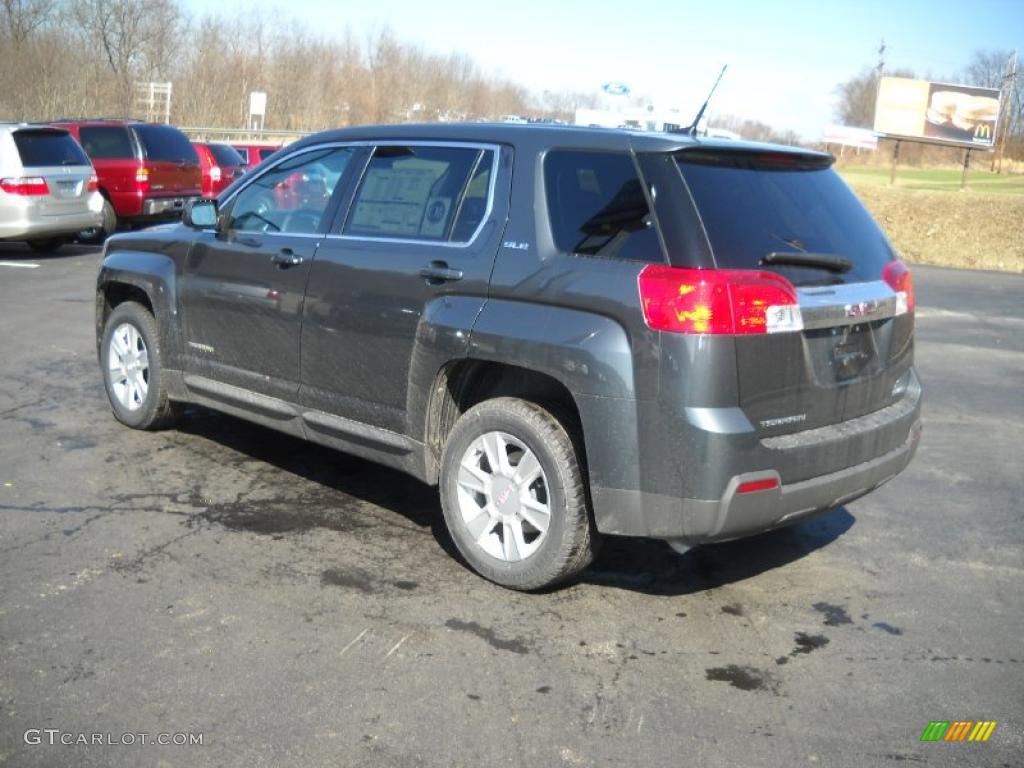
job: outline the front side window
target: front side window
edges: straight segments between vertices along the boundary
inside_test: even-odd
[[[544,160],[545,187],[549,214],[555,246],[562,252],[622,259],[659,262],[663,259],[661,247],[643,188],[632,159],[628,154],[557,150],[549,153]]]
[[[257,178],[238,193],[230,210],[229,227],[237,231],[273,233],[313,234],[320,232],[321,222],[331,197],[352,155],[351,148],[332,147],[301,153],[287,159]]]
[[[454,239],[453,230],[457,217],[459,221],[457,236],[467,238],[466,229],[472,227],[469,236],[476,230],[486,205],[489,175],[493,155],[490,151],[462,147],[412,146],[378,146],[369,162],[353,202],[344,231],[348,235],[447,242]],[[483,189],[484,209],[464,198],[472,174],[474,199],[479,200],[481,184]],[[479,217],[475,224],[471,220],[473,216]]]

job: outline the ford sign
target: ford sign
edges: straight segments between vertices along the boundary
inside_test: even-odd
[[[602,85],[602,91],[608,95],[619,96],[624,96],[630,94],[630,89],[626,84],[619,82],[610,82]]]

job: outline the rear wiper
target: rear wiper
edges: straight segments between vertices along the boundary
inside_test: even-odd
[[[763,265],[775,264],[799,266],[818,267],[838,272],[848,272],[854,265],[851,260],[835,255],[823,253],[789,252],[770,252],[759,261]]]

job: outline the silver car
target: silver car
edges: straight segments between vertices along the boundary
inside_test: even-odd
[[[103,199],[98,190],[98,180],[88,157],[74,138],[64,129],[37,125],[0,123],[0,241],[24,241],[35,250],[53,250],[83,230],[100,226],[102,222]]]

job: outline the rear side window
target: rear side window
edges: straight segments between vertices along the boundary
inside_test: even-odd
[[[198,157],[191,143],[185,135],[176,129],[168,126],[152,125],[139,125],[134,128],[144,148],[146,157],[151,160],[198,164]]]
[[[79,132],[81,143],[87,154],[91,157],[97,159],[133,159],[136,155],[134,146],[128,129],[123,127],[109,126],[97,126],[95,127],[82,127]]]
[[[628,154],[557,150],[549,153],[544,160],[545,185],[549,215],[555,244],[562,252],[641,261],[663,262],[663,254],[644,191],[632,159]]]
[[[694,199],[712,247],[717,267],[732,269],[770,269],[801,285],[822,282],[861,282],[881,279],[883,267],[895,256],[879,227],[835,171],[818,163],[783,162],[785,156],[709,155],[688,159],[686,151],[679,156],[679,166]],[[807,253],[841,257],[853,263],[851,270],[841,273],[819,267],[762,265],[762,259],[773,253]]]
[[[233,148],[227,145],[219,144],[208,144],[207,146],[214,158],[217,165],[223,167],[228,167],[244,165],[244,161],[240,154]]]
[[[243,160],[247,165],[249,161],[249,150],[246,148],[233,147]]]
[[[473,236],[485,217],[490,193],[490,184],[493,168],[494,153],[486,150],[480,157],[464,194],[456,215],[451,238],[452,242],[468,242]]]
[[[268,148],[259,148],[255,150],[259,162],[263,162],[269,159],[277,153],[278,149]]]
[[[79,145],[68,132],[60,130],[21,130],[14,132],[13,137],[21,159],[22,167],[33,167],[84,165],[90,165],[90,161]]]
[[[346,234],[388,238],[445,241],[451,239],[454,219],[470,178],[483,156],[491,154],[479,149],[456,147],[409,146],[384,146],[376,149],[365,170],[362,181],[354,199],[345,229]]]

